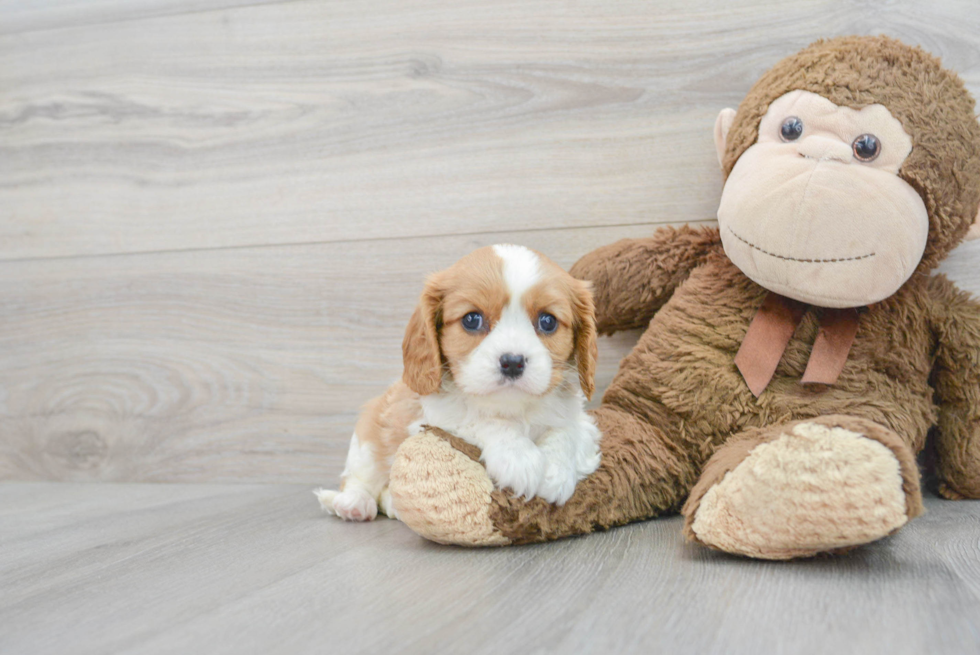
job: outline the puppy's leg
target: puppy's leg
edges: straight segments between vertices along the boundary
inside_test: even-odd
[[[360,443],[356,431],[351,440],[340,491],[336,491],[320,489],[314,492],[326,512],[350,521],[369,521],[374,519],[378,512],[378,500],[387,484],[387,476],[376,461],[370,445]]]
[[[378,503],[379,510],[389,518],[397,520],[398,517],[392,505],[392,501],[390,492],[387,486],[385,486],[380,495]]]
[[[487,421],[470,440],[481,448],[481,459],[485,464],[487,472],[499,488],[510,488],[516,497],[522,496],[529,499],[534,496],[545,473],[546,465],[545,457],[535,443],[509,426],[496,421]]]
[[[601,436],[592,418],[583,412],[578,420],[568,427],[549,431],[538,444],[547,462],[545,473],[536,495],[549,502],[561,506],[571,497],[578,483],[597,469],[601,458],[598,444]]]

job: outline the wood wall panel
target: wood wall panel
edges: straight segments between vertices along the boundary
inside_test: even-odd
[[[0,479],[207,481],[319,481],[337,474],[358,405],[398,375],[401,332],[424,276],[480,245],[510,240],[538,247],[566,266],[594,247],[621,237],[649,234],[658,224],[707,220],[716,210],[720,184],[710,134],[718,108],[736,105],[756,78],[777,60],[820,36],[885,31],[940,55],[980,92],[980,15],[973,0],[910,3],[814,1],[526,2],[369,0],[365,2],[210,0],[41,0],[29,3],[0,0]],[[943,269],[973,292],[980,291],[980,243],[956,252]],[[636,334],[603,342],[599,387],[605,387]]]
[[[559,4],[546,0],[512,2],[372,0],[368,2],[306,1],[202,10],[199,2],[190,13],[90,25],[66,19],[64,28],[9,34],[0,40],[0,259],[337,241],[392,237],[699,220],[714,216],[720,182],[710,137],[715,116],[722,107],[737,104],[755,79],[779,59],[820,36],[885,31],[930,48],[963,74],[973,90],[980,88],[980,15],[974,2],[882,3],[825,1],[781,3],[594,1]],[[64,12],[134,11],[132,3],[81,5],[65,0]]]
[[[401,374],[401,338],[426,274],[444,267],[475,248],[497,242],[519,242],[548,252],[565,267],[596,245],[650,232],[647,227],[542,231],[462,237],[434,237],[275,247],[0,263],[3,280],[0,304],[0,479],[57,479],[117,481],[330,481],[340,472],[358,408]],[[629,332],[603,341],[597,385],[603,390],[637,336]]]

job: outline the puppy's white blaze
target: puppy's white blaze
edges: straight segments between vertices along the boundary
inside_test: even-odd
[[[493,245],[493,250],[503,262],[503,273],[510,297],[510,302],[512,306],[523,294],[540,280],[540,264],[538,256],[526,247],[509,244]]]
[[[506,353],[523,355],[525,359],[525,368],[522,376],[512,383],[515,389],[537,396],[546,392],[550,384],[552,364],[551,354],[541,341],[520,299],[516,303],[512,301],[504,310],[497,326],[478,348],[485,348],[488,353],[488,365],[493,364],[493,372],[499,381],[504,382],[499,369],[499,358]]]
[[[508,300],[500,318],[480,345],[471,352],[460,368],[459,385],[464,392],[476,394],[485,394],[511,389],[527,394],[538,395],[546,392],[550,384],[552,364],[550,354],[540,339],[524,308],[523,295],[541,280],[540,261],[536,254],[523,246],[509,245],[496,245],[492,247],[503,264],[503,274]],[[500,357],[507,353],[523,355],[525,359],[525,369],[521,377],[514,381],[506,380],[500,372]]]

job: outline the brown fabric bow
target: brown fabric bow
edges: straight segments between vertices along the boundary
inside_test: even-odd
[[[735,363],[754,395],[758,397],[768,385],[791,338],[806,311],[807,306],[803,303],[769,292],[752,321],[735,359]],[[820,326],[801,383],[834,384],[842,371],[858,328],[858,311],[852,308],[842,309],[826,308],[820,317]]]

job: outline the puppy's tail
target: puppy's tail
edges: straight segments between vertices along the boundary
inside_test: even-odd
[[[334,507],[334,500],[339,493],[339,491],[322,489],[313,490],[313,494],[318,498],[321,508],[327,513],[331,515],[338,515]]]

